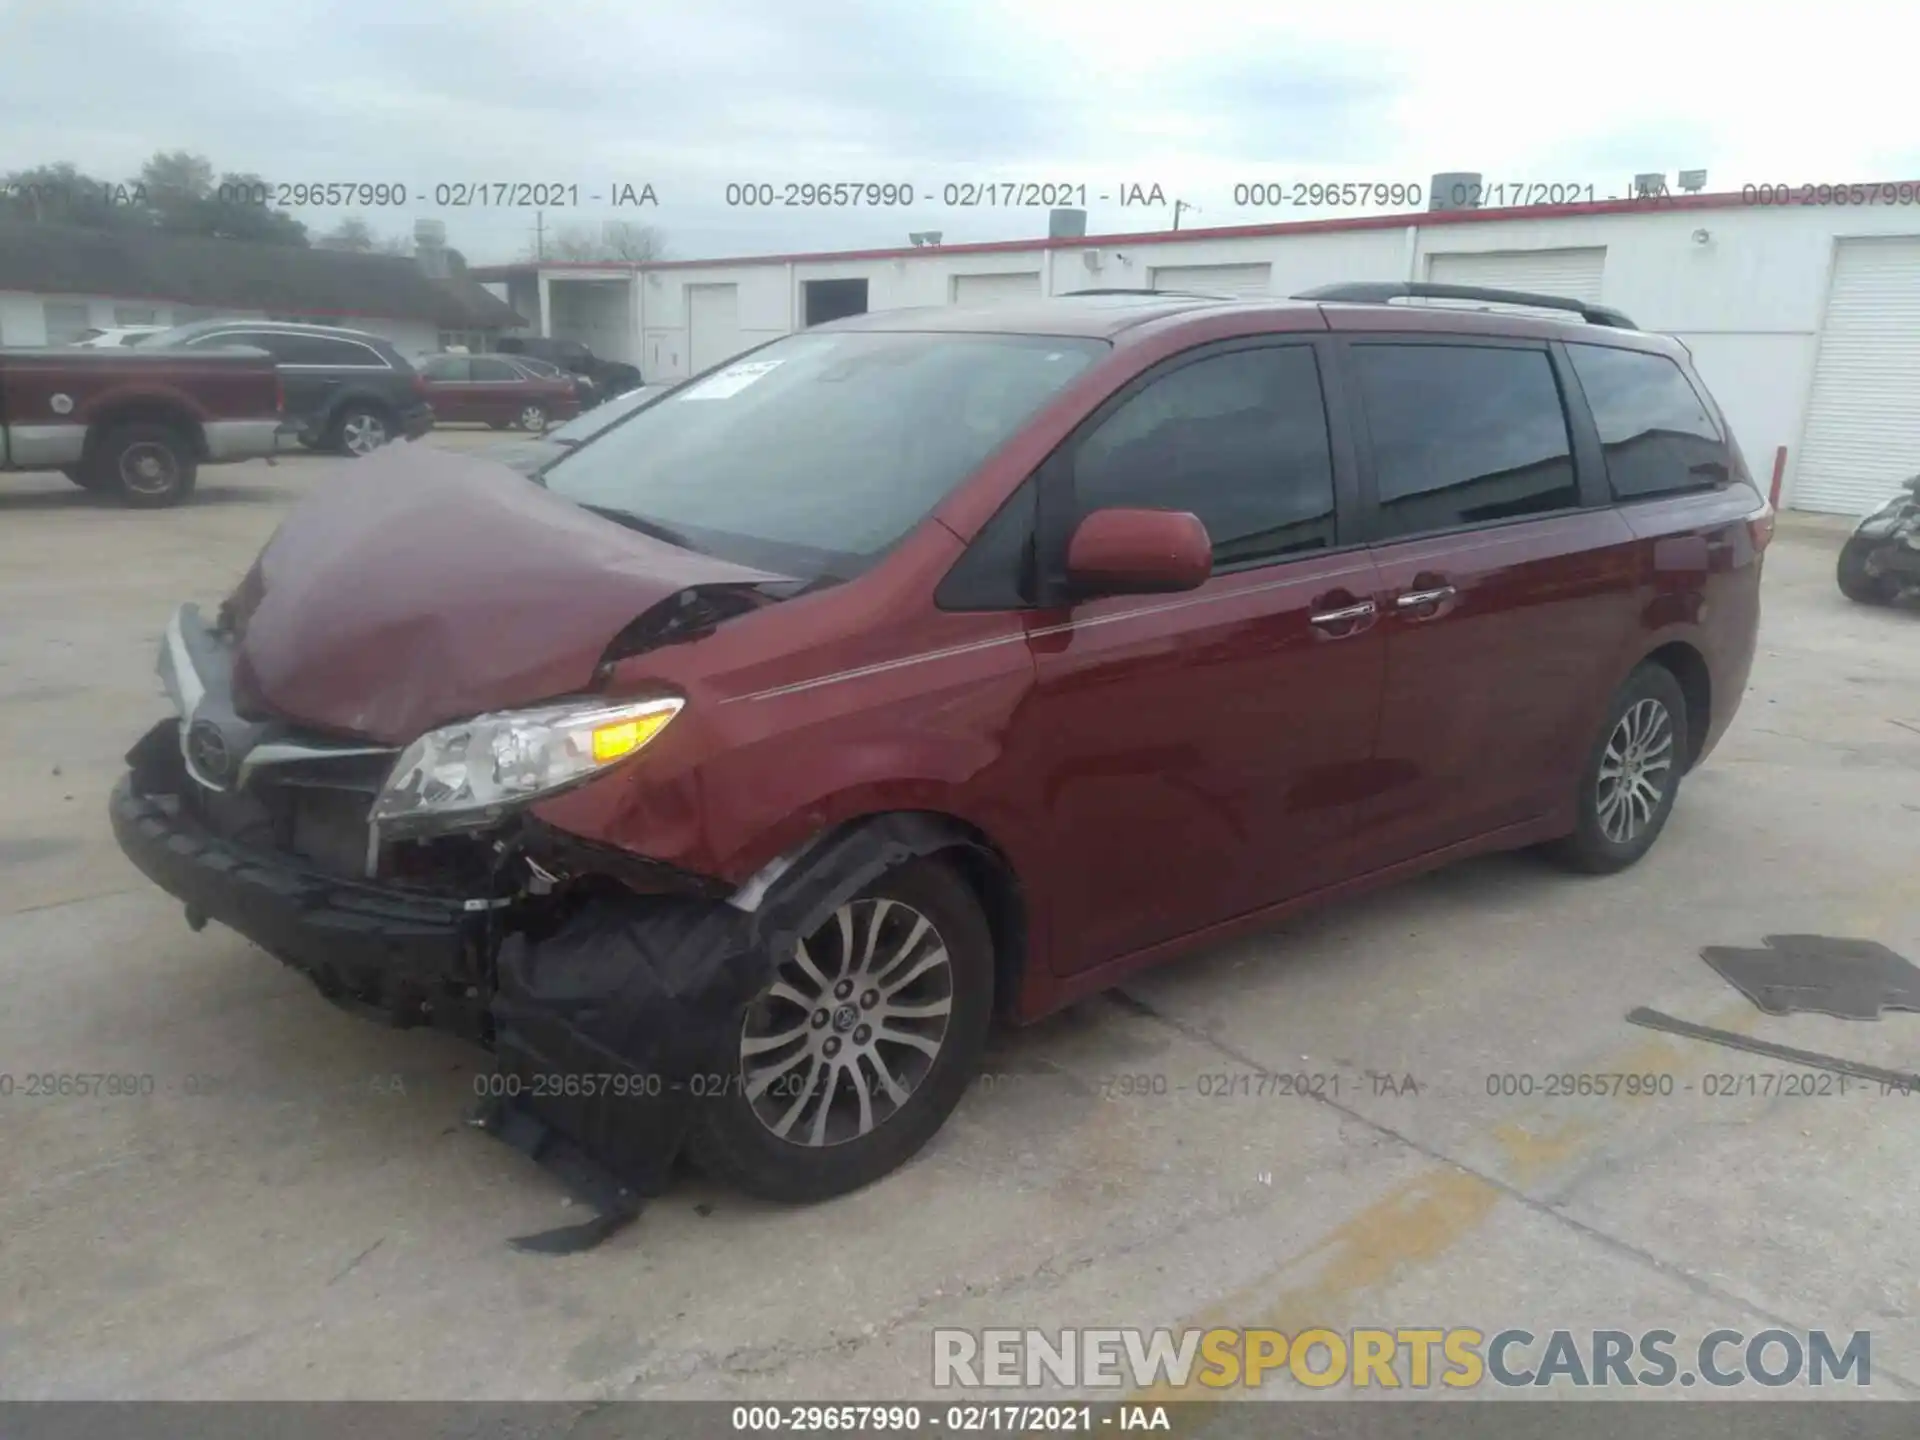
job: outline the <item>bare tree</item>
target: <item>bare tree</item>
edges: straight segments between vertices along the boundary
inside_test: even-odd
[[[353,215],[342,220],[330,231],[317,238],[313,243],[320,248],[362,254],[377,254],[395,256],[409,256],[412,252],[412,241],[404,235],[383,236],[376,234],[363,218]]]
[[[657,228],[628,221],[612,221],[603,226],[604,246],[607,258],[635,262],[663,259],[665,252],[664,238]]]
[[[654,227],[619,221],[605,223],[598,234],[586,226],[569,226],[556,231],[544,241],[544,257],[529,246],[523,258],[579,262],[609,261],[634,262],[661,258],[665,250],[664,239]]]
[[[349,217],[342,220],[331,230],[316,238],[314,243],[317,248],[355,253],[370,253],[375,249],[376,238],[365,220],[359,217]]]

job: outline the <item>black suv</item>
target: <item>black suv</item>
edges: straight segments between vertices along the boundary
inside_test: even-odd
[[[532,358],[550,363],[592,383],[592,395],[583,392],[581,396],[583,407],[637,388],[643,383],[641,372],[632,365],[595,356],[584,343],[571,339],[507,336],[496,341],[496,348],[500,353]]]
[[[402,434],[413,439],[432,428],[434,421],[420,375],[388,339],[364,331],[296,323],[232,319],[203,321],[177,327],[149,338],[141,349],[253,347],[274,356],[285,396],[287,422],[306,446],[360,457]]]

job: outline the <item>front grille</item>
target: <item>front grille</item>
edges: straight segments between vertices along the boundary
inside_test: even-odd
[[[366,871],[369,836],[369,815],[375,795],[371,792],[322,784],[255,782],[285,844],[281,847],[327,874],[362,878]]]
[[[182,762],[179,722],[169,722],[163,736],[158,728],[143,743],[153,751],[141,774],[145,791],[177,794],[186,810],[213,834],[245,848],[283,855],[298,868],[358,881],[374,880],[406,889],[471,896],[492,894],[499,859],[494,832],[386,841],[380,849],[374,874],[368,872],[371,809],[398,752],[270,726],[252,747],[240,747],[234,766],[235,780],[222,790],[208,786]]]
[[[338,742],[281,732],[260,743],[249,754],[260,758],[244,775],[221,790],[205,785],[189,771],[185,799],[193,813],[214,833],[237,844],[284,853],[323,873],[358,879],[365,876],[371,807],[393,759],[392,753],[370,754],[342,751]],[[308,752],[288,759],[289,750]]]

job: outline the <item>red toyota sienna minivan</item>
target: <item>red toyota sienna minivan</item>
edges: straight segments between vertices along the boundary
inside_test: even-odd
[[[123,850],[200,924],[218,919],[299,969],[339,1003],[468,1035],[494,1050],[494,1094],[626,1183],[652,1186],[680,1150],[720,1177],[772,1198],[815,1199],[865,1184],[910,1158],[940,1127],[975,1073],[993,1016],[1027,1022],[1178,952],[1471,854],[1537,844],[1590,873],[1637,862],[1739,705],[1755,646],[1761,561],[1774,518],[1683,347],[1604,309],[1552,298],[1431,286],[1347,285],[1282,302],[1136,293],[870,314],[776,340],[667,392],[528,480],[493,462],[417,444],[384,450],[295,508],[214,618],[184,606],[168,626],[159,667],[177,710],[136,745],[110,807]]]

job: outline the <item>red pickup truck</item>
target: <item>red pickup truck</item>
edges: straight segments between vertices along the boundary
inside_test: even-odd
[[[115,496],[129,507],[154,508],[177,504],[191,494],[199,465],[271,455],[280,446],[284,401],[274,358],[259,350],[144,351],[138,348],[0,348],[0,471],[58,470],[86,489]]]

